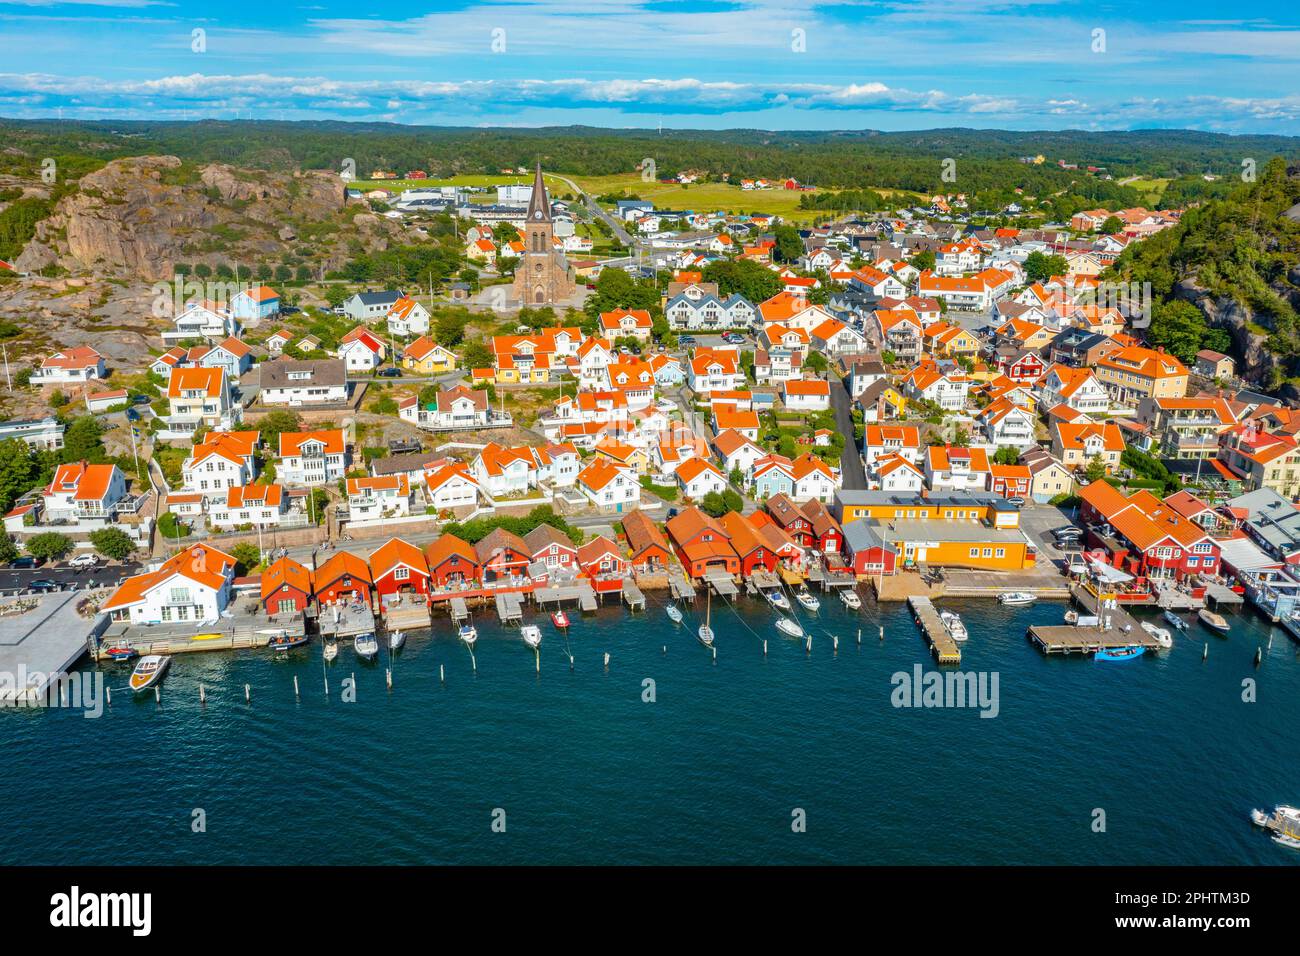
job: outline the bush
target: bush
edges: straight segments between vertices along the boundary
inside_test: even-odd
[[[165,512],[158,520],[157,527],[160,534],[169,539],[182,538],[191,535],[191,529],[180,521],[173,512]]]
[[[26,542],[26,551],[33,556],[50,561],[59,560],[68,554],[73,549],[73,541],[65,535],[55,532],[46,532],[34,536]]]

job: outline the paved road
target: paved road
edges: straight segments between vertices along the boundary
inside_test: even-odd
[[[600,219],[608,225],[613,233],[623,245],[629,249],[634,250],[639,241],[630,235],[624,227],[622,222],[600,207],[593,197],[584,192],[574,181],[557,175],[556,178],[566,183],[583,202],[590,213]]]
[[[86,589],[92,580],[97,585],[114,584],[129,575],[139,573],[141,565],[135,561],[120,565],[100,563],[97,567],[80,571],[61,565],[48,565],[33,569],[0,568],[0,591],[7,592],[25,590],[33,580],[51,580],[66,588]]]
[[[842,454],[841,463],[842,487],[847,490],[865,490],[867,486],[865,472],[857,444],[854,438],[854,431],[851,413],[852,402],[841,380],[832,376],[830,383],[831,401],[838,429],[845,437],[845,443]]]

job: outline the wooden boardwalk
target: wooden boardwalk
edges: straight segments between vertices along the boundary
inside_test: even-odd
[[[696,591],[693,585],[680,570],[674,569],[670,573],[669,586],[673,598],[677,600],[694,600],[696,596]]]
[[[450,599],[450,610],[453,621],[457,623],[469,617],[468,608],[464,597],[454,597]]]
[[[629,577],[624,580],[621,593],[624,601],[631,608],[637,610],[644,610],[646,606],[646,599],[644,594],[633,580]]]
[[[501,592],[496,595],[496,608],[498,616],[503,624],[522,621],[522,598],[518,592]]]
[[[961,660],[960,646],[952,639],[929,598],[922,596],[913,596],[908,598],[908,606],[939,664],[960,664]]]
[[[720,575],[716,576],[710,576],[705,578],[706,583],[713,588],[714,592],[724,597],[735,597],[739,595],[739,590],[734,580],[728,575]]]

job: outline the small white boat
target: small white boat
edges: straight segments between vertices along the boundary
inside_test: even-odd
[[[1037,600],[1036,595],[1028,592],[1016,592],[1003,592],[998,597],[999,602],[1006,606],[1023,606],[1031,604]]]
[[[460,626],[458,633],[460,639],[469,645],[473,645],[477,639],[477,633],[476,628],[471,622]]]
[[[365,660],[373,659],[377,655],[379,647],[377,639],[373,633],[365,633],[357,636],[354,640],[354,649],[358,656]]]
[[[1158,627],[1150,622],[1144,621],[1140,623],[1140,627],[1156,641],[1157,645],[1161,648],[1167,648],[1171,647],[1173,643],[1171,634],[1168,630]]]
[[[959,615],[954,612],[945,610],[940,612],[940,618],[952,639],[957,642],[965,642],[968,638],[968,633]]]
[[[390,651],[397,651],[404,645],[405,639],[405,635],[401,630],[391,632],[389,636],[389,645]]]
[[[1171,625],[1180,631],[1186,631],[1188,628],[1188,623],[1172,610],[1166,610],[1163,615],[1164,619]]]
[[[1228,633],[1230,629],[1228,622],[1222,615],[1202,607],[1197,613],[1198,619],[1208,628],[1222,634]]]
[[[666,615],[675,623],[680,624],[682,620],[682,612],[673,604],[666,605]]]
[[[804,636],[804,631],[796,622],[788,618],[781,617],[777,619],[775,626],[777,629],[791,637],[800,638]]]
[[[535,649],[539,648],[542,638],[540,628],[535,625],[525,625],[521,627],[521,636],[526,644],[531,648]]]
[[[791,606],[788,600],[782,591],[778,589],[768,589],[763,591],[763,595],[770,605],[775,608],[781,610],[789,610]]]
[[[711,591],[707,593],[706,615],[706,621],[698,629],[697,635],[700,642],[706,646],[712,646],[714,639],[714,634],[711,627]]]
[[[848,608],[852,610],[856,610],[861,608],[862,604],[859,596],[855,590],[851,588],[845,588],[840,591],[840,598],[843,604]]]
[[[139,659],[129,679],[129,686],[133,692],[142,692],[153,686],[161,679],[169,664],[171,657],[163,655],[145,655]]]
[[[810,611],[817,611],[820,607],[820,600],[805,587],[796,593],[796,599],[802,607]]]
[[[332,661],[338,656],[338,645],[335,640],[331,640],[325,643],[323,651],[323,657],[326,662]]]
[[[1274,842],[1286,847],[1294,849],[1300,849],[1300,840],[1287,834],[1275,834],[1272,838]]]

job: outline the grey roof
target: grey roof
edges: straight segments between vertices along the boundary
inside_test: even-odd
[[[355,293],[354,297],[360,300],[363,305],[371,305],[390,304],[403,297],[403,293],[397,291],[387,290],[386,291],[368,292],[363,292]]]
[[[849,522],[843,526],[844,540],[848,550],[855,554],[877,547],[882,547],[891,552],[897,554],[897,550],[885,542],[878,529],[878,522],[874,520],[862,519]]]
[[[1271,489],[1261,488],[1230,499],[1228,503],[1231,507],[1245,509],[1249,515],[1245,522],[1251,535],[1281,556],[1285,556],[1300,550],[1300,513],[1290,501]]]
[[[260,364],[260,385],[261,389],[306,386],[333,386],[346,384],[346,365],[341,359],[300,360],[281,358]],[[307,370],[311,372],[311,378],[307,380],[293,380],[289,378],[290,372],[297,372]]]
[[[376,477],[419,471],[426,465],[436,461],[442,460],[445,456],[429,451],[424,451],[407,454],[394,455],[373,459],[370,464],[372,475]]]
[[[1015,510],[1002,496],[991,492],[977,491],[956,492],[949,494],[931,494],[927,497],[920,494],[910,494],[891,491],[839,489],[835,492],[837,503],[855,505],[894,505],[916,507],[938,505],[968,506],[975,505],[992,505],[1000,510]]]

